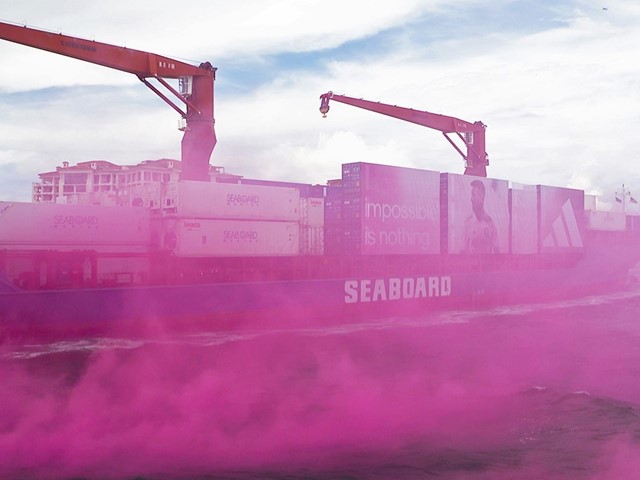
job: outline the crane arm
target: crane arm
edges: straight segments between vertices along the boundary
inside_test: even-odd
[[[182,178],[189,180],[208,180],[210,157],[216,143],[213,113],[213,87],[216,69],[206,62],[196,66],[167,57],[151,53],[70,36],[7,23],[0,21],[0,38],[5,40],[133,74],[186,120],[186,126],[182,144]],[[190,92],[181,94],[163,79],[180,79],[190,84]],[[153,79],[157,81],[185,106],[178,106],[155,86],[148,79]]]
[[[331,100],[357,107],[430,128],[442,132],[447,140],[466,161],[465,174],[486,177],[486,167],[488,163],[488,156],[485,150],[485,135],[486,125],[479,121],[472,123],[453,117],[439,114],[365,100],[327,92],[320,96],[321,103],[320,111],[325,117],[329,110],[329,104]],[[466,145],[465,153],[449,135],[454,135]]]
[[[206,71],[192,65],[159,55],[132,49],[74,37],[58,33],[48,32],[27,27],[0,22],[0,38],[5,40],[62,55],[126,72],[131,73],[143,78],[150,77],[178,78],[182,76],[209,75]]]

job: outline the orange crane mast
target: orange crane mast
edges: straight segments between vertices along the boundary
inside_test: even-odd
[[[330,91],[320,96],[321,102],[320,111],[325,117],[329,110],[329,104],[331,100],[389,116],[413,123],[440,131],[465,161],[465,174],[486,177],[486,168],[489,163],[486,151],[485,138],[486,125],[479,121],[472,123],[453,117],[391,105],[335,94]],[[450,134],[456,134],[466,147],[466,153],[451,139]]]
[[[189,180],[208,181],[210,158],[216,143],[214,124],[214,85],[216,69],[208,62],[196,66],[156,54],[31,28],[23,26],[0,22],[0,38],[5,40],[133,74],[164,101],[181,115],[185,122],[183,139],[181,143],[182,179]],[[149,80],[155,81],[183,105],[177,104]],[[178,91],[164,79],[178,79]]]

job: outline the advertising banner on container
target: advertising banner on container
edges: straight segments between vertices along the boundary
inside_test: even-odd
[[[584,248],[584,191],[574,189],[539,185],[540,217],[540,236],[542,252],[553,252]]]
[[[365,254],[436,254],[440,252],[439,219],[440,215],[439,196],[439,173],[432,171],[363,163],[360,169],[361,180],[360,185],[362,236],[362,245],[361,252]]]
[[[516,254],[533,254],[538,253],[538,243],[537,192],[535,185],[528,188],[512,188],[510,191],[511,199],[510,203],[511,213],[511,253]]]
[[[508,181],[452,174],[446,174],[447,180],[448,249],[448,253],[459,254],[484,254],[507,253],[509,248]]]

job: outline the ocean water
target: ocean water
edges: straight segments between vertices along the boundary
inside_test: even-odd
[[[250,328],[232,333],[206,332],[145,338],[90,338],[65,341],[17,343],[0,345],[0,478],[5,479],[342,479],[640,479],[640,291],[633,290],[569,301],[425,315],[417,318],[391,317],[331,327],[273,331],[265,318]]]

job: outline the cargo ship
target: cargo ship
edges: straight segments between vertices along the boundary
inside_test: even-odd
[[[176,330],[257,327],[306,327],[331,322],[350,322],[378,316],[421,314],[444,308],[460,309],[573,296],[624,287],[629,269],[639,259],[640,230],[634,217],[618,212],[602,212],[585,209],[584,191],[541,185],[511,185],[504,180],[358,162],[343,165],[341,181],[322,186],[265,182],[179,182],[174,213],[155,214],[146,207],[131,207],[0,202],[0,320],[4,332],[72,335],[111,334],[158,328]]]
[[[93,205],[104,184],[97,162],[90,163],[94,173],[79,174],[67,165],[59,168],[62,181],[50,187],[78,192],[49,203],[0,202],[0,332],[4,335],[111,335],[179,330],[304,327],[392,315],[424,314],[440,309],[459,309],[580,295],[623,286],[633,265],[639,260],[640,223],[623,212],[598,212],[593,199],[580,190],[544,185],[521,185],[486,177],[485,124],[328,93],[321,96],[320,113],[327,115],[330,101],[338,101],[441,131],[466,162],[464,175],[362,162],[342,164],[341,177],[312,184],[249,179],[236,175],[213,174],[209,162],[216,140],[213,125],[213,83],[216,69],[206,62],[197,67],[160,56],[0,22],[0,38],[131,72],[181,114],[185,123],[179,181],[172,182],[160,175],[154,189],[143,191],[145,175],[138,174],[136,188],[127,188],[111,205]],[[186,105],[186,111],[173,103],[148,80],[156,80]],[[127,181],[127,169],[108,178]],[[163,78],[179,78],[178,91]]]

